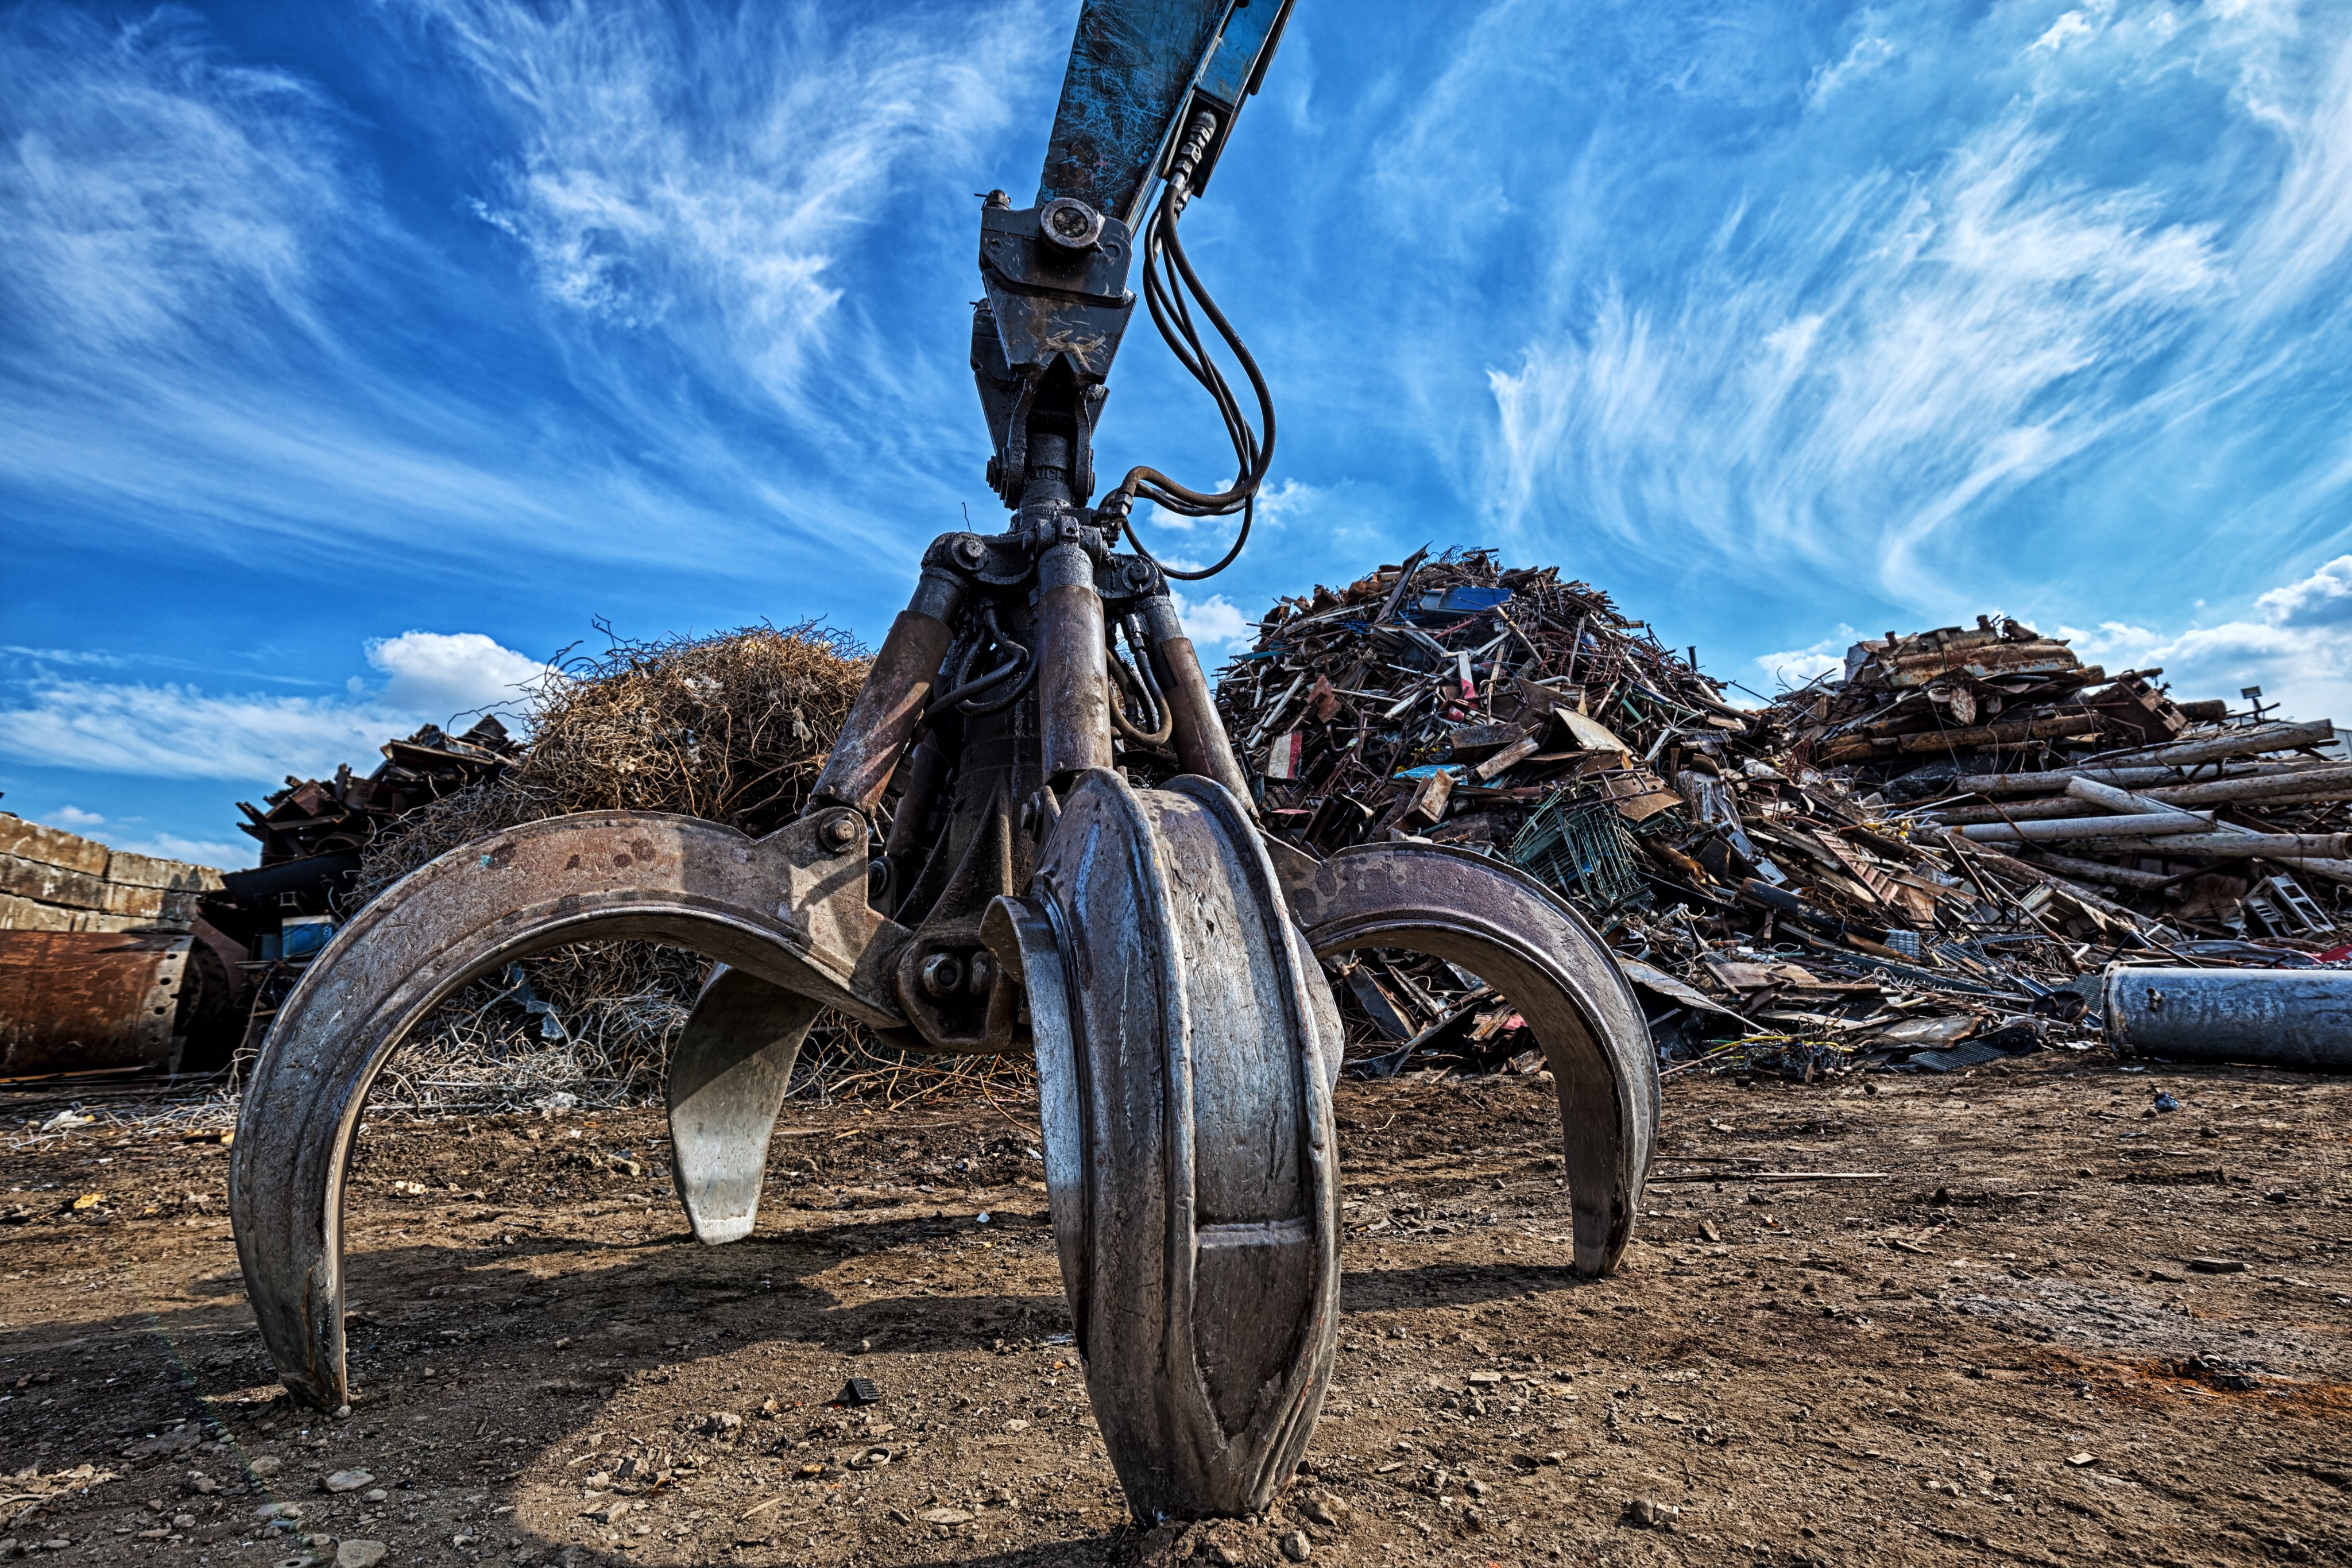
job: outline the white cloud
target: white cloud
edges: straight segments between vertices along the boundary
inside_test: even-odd
[[[2254,601],[2259,619],[2238,619],[2169,634],[2114,621],[2089,631],[2062,626],[2059,631],[2085,660],[2104,663],[2112,673],[2126,667],[2160,667],[2177,696],[2187,699],[2221,697],[2238,706],[2241,688],[2259,685],[2265,703],[2282,704],[2284,716],[2352,722],[2352,554],[2326,561],[2304,578],[2263,592]]]
[[[368,664],[390,677],[380,698],[384,705],[408,712],[449,716],[478,709],[513,706],[530,686],[551,674],[550,667],[475,632],[446,634],[414,631],[367,644]]]
[[[47,821],[52,825],[77,831],[80,830],[103,824],[108,820],[104,815],[68,804],[48,814]]]
[[[1039,5],[933,13],[921,26],[894,16],[845,26],[847,13],[806,6],[749,5],[727,20],[706,11],[687,24],[667,5],[617,4],[536,7],[475,0],[413,0],[491,93],[519,146],[510,178],[476,211],[521,242],[539,287],[554,303],[619,329],[663,334],[716,378],[799,410],[807,360],[825,346],[847,278],[835,278],[835,258],[857,230],[886,220],[901,166],[919,158],[961,162],[1011,111],[1005,83],[1022,77],[1055,31]]]
[[[1843,672],[1846,651],[1859,639],[1852,627],[1843,624],[1833,632],[1808,647],[1758,655],[1753,662],[1766,682],[1765,691],[1774,694],[1804,685],[1823,675]]]
[[[2227,287],[2226,269],[2209,228],[2166,222],[2150,194],[2077,189],[2053,175],[2053,140],[2016,116],[1978,133],[1936,169],[1915,181],[1876,172],[1847,186],[1828,209],[1738,211],[1726,220],[1675,305],[1660,310],[1604,284],[1578,327],[1532,339],[1515,366],[1488,371],[1495,409],[1486,504],[1505,527],[1587,507],[1624,543],[1654,553],[1699,545],[1724,559],[1786,578],[1828,567],[1844,575],[1874,559],[1880,590],[1898,601],[1930,601],[1941,587],[1928,548],[1964,517],[2083,448],[2113,415],[2093,384],[2159,360],[2193,310]]]
[[[1808,103],[1817,108],[1845,85],[1874,70],[1893,59],[1898,51],[1895,42],[1874,32],[1865,31],[1839,60],[1818,68],[1807,92]]]
[[[1171,590],[1171,598],[1189,638],[1192,641],[1203,664],[1211,669],[1255,643],[1257,630],[1249,624],[1243,612],[1220,593],[1196,601],[1181,591]]]
[[[179,684],[107,683],[38,675],[23,684],[0,713],[0,754],[44,766],[149,777],[227,779],[274,784],[286,775],[323,776],[343,762],[366,772],[383,741],[469,708],[513,702],[515,684],[545,674],[547,668],[478,633],[408,633],[371,645],[370,662],[391,677],[382,690],[340,698],[214,694]]]

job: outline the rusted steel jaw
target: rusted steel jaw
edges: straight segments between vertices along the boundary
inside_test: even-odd
[[[1318,863],[1286,846],[1271,845],[1296,915],[1320,957],[1365,947],[1407,949],[1449,960],[1491,985],[1524,1016],[1544,1051],[1558,1093],[1573,1218],[1574,1259],[1579,1271],[1596,1277],[1614,1270],[1631,1234],[1656,1135],[1660,1092],[1654,1050],[1636,998],[1599,936],[1575,909],[1517,869],[1486,856],[1423,841],[1350,847]]]
[[[889,963],[905,932],[867,907],[867,826],[855,810],[818,810],[760,841],[712,822],[656,813],[593,813],[537,822],[452,851],[414,873],[364,909],[312,967],[278,1017],[241,1110],[231,1169],[231,1205],[240,1260],[263,1337],[290,1392],[325,1409],[345,1405],[341,1198],[362,1106],[379,1070],[410,1028],[461,985],[508,962],[572,942],[641,937],[690,948],[730,966],[712,984],[672,1060],[669,1098],[677,1184],[698,1236],[726,1241],[751,1230],[768,1137],[801,1037],[818,1007],[831,1006],[881,1028],[898,1027]]]
[[[1328,1079],[1339,1042],[1329,991],[1289,917],[1275,872],[1251,822],[1230,793],[1202,779],[1181,776],[1163,790],[1135,790],[1115,771],[1085,772],[1070,790],[1025,897],[999,897],[982,931],[1006,971],[1023,977],[1035,1042],[1050,1211],[1096,1417],[1132,1510],[1143,1521],[1261,1512],[1302,1454],[1330,1376],[1338,1306],[1336,1157]]]

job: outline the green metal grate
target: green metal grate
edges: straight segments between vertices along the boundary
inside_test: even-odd
[[[1547,800],[1514,839],[1507,856],[1512,863],[1597,913],[1646,899],[1646,892],[1636,868],[1636,847],[1613,803],[1578,799],[1574,789],[1562,789]]]

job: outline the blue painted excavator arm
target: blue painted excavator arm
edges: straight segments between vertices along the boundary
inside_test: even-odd
[[[1137,301],[1126,286],[1156,189],[1167,181],[1174,207],[1204,188],[1244,99],[1255,91],[1277,44],[1293,0],[1087,0],[1079,19],[1034,204],[1017,210],[1002,192],[990,193],[982,215],[979,260],[986,296],[975,311],[971,361],[993,445],[988,480],[1009,507],[1083,499],[1092,491],[1091,437],[1110,364]],[[1045,489],[1031,485],[1034,469],[1053,476]]]
[[[1215,129],[1192,176],[1192,189],[1202,191],[1244,98],[1256,90],[1289,13],[1291,0],[1087,0],[1078,24],[1038,192],[1037,204],[1073,197],[1134,230],[1139,227],[1148,196],[1186,125],[1202,110],[1215,116]]]

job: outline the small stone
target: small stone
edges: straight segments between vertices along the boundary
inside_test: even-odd
[[[1216,1542],[1208,1546],[1206,1553],[1210,1561],[1228,1568],[1236,1568],[1245,1562],[1245,1555],[1240,1547],[1225,1542]]]
[[[260,1505],[254,1511],[257,1516],[265,1519],[277,1519],[290,1521],[299,1521],[302,1516],[303,1510],[300,1504],[285,1500],[273,1500]]]
[[[1489,1370],[1469,1372],[1466,1380],[1472,1386],[1494,1386],[1502,1383],[1503,1377],[1500,1373]]]
[[[172,1528],[184,1531],[196,1528],[199,1520],[194,1514],[181,1513],[173,1516],[171,1521]]]
[[[370,1503],[378,1504],[388,1501],[388,1491],[377,1487],[364,1493],[364,1500]]]
[[[705,1416],[699,1428],[706,1434],[717,1439],[727,1440],[739,1433],[743,1425],[741,1416],[727,1412],[711,1412]]]
[[[958,1525],[969,1522],[974,1517],[968,1511],[950,1507],[935,1507],[919,1512],[915,1517],[921,1521],[937,1525]]]
[[[2069,1456],[2065,1462],[2070,1466],[2079,1468],[2091,1465],[2095,1462],[2095,1456],[2084,1450]]]
[[[1331,1500],[1318,1496],[1307,1498],[1300,1511],[1308,1521],[1328,1528],[1339,1528],[1342,1522],[1339,1511]]]
[[[247,1468],[256,1478],[266,1478],[277,1475],[283,1468],[283,1460],[276,1456],[263,1455],[251,1459]]]
[[[1635,1499],[1627,1506],[1626,1514],[1628,1521],[1639,1527],[1671,1531],[1679,1513],[1678,1508],[1650,1499]]]
[[[320,1485],[324,1490],[333,1493],[345,1493],[362,1490],[373,1486],[376,1478],[363,1469],[348,1469],[335,1472],[321,1479]]]
[[[2188,1265],[2191,1271],[2211,1274],[2234,1274],[2247,1271],[2248,1266],[2243,1260],[2210,1257],[2190,1259]]]
[[[1310,1557],[1312,1550],[1310,1540],[1304,1531],[1295,1530],[1280,1537],[1278,1547],[1284,1556],[1291,1562],[1305,1562]]]

